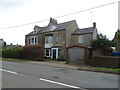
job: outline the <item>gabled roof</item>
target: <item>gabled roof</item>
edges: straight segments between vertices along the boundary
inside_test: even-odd
[[[64,30],[71,24],[75,22],[76,22],[76,20],[68,21],[69,22],[57,23],[57,21],[55,19],[51,18],[50,19],[50,23],[46,26],[42,27],[38,27],[40,26],[35,25],[34,30],[37,30],[37,33],[49,32],[50,31],[50,27],[53,26],[57,27],[53,30],[52,31]],[[33,32],[35,31],[33,31],[28,34],[29,35],[33,35]]]
[[[58,24],[56,29],[54,30],[61,30],[65,29],[71,24],[74,22],[75,22],[77,21],[73,20],[71,21],[70,21]]]
[[[90,27],[88,28],[78,29],[73,32],[72,35],[73,35],[86,34],[88,34],[93,33],[96,28],[94,27]]]

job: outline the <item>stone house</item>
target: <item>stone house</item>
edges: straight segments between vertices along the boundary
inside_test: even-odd
[[[96,39],[97,33],[96,23],[93,23],[93,27],[86,28],[80,29],[75,30],[71,35],[71,46],[69,47],[67,47],[67,54],[68,62],[72,63],[73,64],[84,64],[91,59],[92,53],[91,44],[90,46],[91,41]]]
[[[91,41],[96,39],[97,33],[96,23],[93,23],[93,27],[86,28],[80,29],[75,30],[72,34],[71,37],[71,45],[78,45],[86,47],[91,48],[90,43]]]
[[[0,39],[0,49],[5,49],[6,47],[6,42],[2,39]]]
[[[44,27],[35,26],[34,29],[35,30],[25,36],[25,45],[29,45],[38,44],[43,45],[45,48],[45,57],[51,57],[51,59],[59,59],[57,58],[62,57],[66,58],[66,47],[67,47],[71,46],[71,42],[70,44],[71,39],[71,35],[77,28],[78,30],[78,26],[75,20],[70,21],[62,23],[57,23],[57,20],[56,20],[52,18],[50,18],[50,21],[48,25]]]
[[[80,30],[75,20],[70,21],[61,23],[58,23],[54,18],[50,18],[50,21],[48,25],[44,27],[35,26],[34,29],[35,30],[29,33],[30,34],[25,35],[25,45],[32,45],[36,44],[44,46],[45,50],[45,57],[50,57],[52,59],[64,58],[65,60],[67,57],[67,47],[69,47],[73,45],[79,45],[87,47],[90,47],[90,41],[94,39],[97,34],[96,23],[92,24],[95,26],[89,28],[81,29]]]

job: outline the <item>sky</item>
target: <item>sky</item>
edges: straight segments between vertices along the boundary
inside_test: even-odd
[[[77,24],[78,24],[79,28],[85,28],[93,26],[92,23],[95,22],[96,22],[96,26],[99,33],[103,33],[102,34],[107,36],[110,40],[113,39],[115,33],[118,29],[118,3],[116,3],[120,0],[0,0],[0,40],[2,37],[4,41],[8,44],[12,43],[13,44],[25,45],[25,35],[33,31],[34,26],[37,25],[42,27],[48,25],[50,17],[57,19],[58,23],[67,22],[67,21],[76,20]],[[76,12],[99,6],[106,4],[110,4],[108,3],[114,3],[109,5],[108,5],[98,8],[82,12],[76,13],[74,12]],[[42,21],[40,20],[45,20],[47,21],[25,25],[24,24],[30,23],[38,21]],[[56,18],[55,17],[61,16],[63,15],[67,15],[67,16]],[[7,27],[12,27],[14,26],[18,26],[20,27],[9,28]],[[20,25],[24,25],[25,26],[20,26]]]

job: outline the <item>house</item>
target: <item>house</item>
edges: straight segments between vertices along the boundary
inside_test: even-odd
[[[9,46],[7,43],[6,48],[7,49],[13,49],[18,48],[22,48],[23,46],[16,44],[18,45],[13,45],[12,42]]]
[[[62,23],[58,23],[57,20],[53,19],[55,18],[50,18],[50,21],[48,25],[44,27],[35,26],[34,29],[35,30],[25,36],[25,45],[30,45],[39,44],[45,47],[45,56],[47,57],[51,57],[51,59],[58,59],[60,57],[64,57],[65,59],[66,55],[66,47],[67,47],[71,46],[71,42],[70,44],[71,39],[71,35],[77,28],[78,30],[78,26],[75,20],[70,21]]]
[[[71,37],[71,45],[78,45],[90,48],[91,46],[90,45],[91,41],[96,39],[97,33],[96,23],[94,21],[93,26],[93,27],[86,28],[80,29],[75,30],[72,34]]]
[[[2,39],[0,39],[0,49],[5,49],[6,46],[6,42]]]
[[[25,36],[25,45],[35,45],[35,44],[44,46],[45,50],[45,57],[50,57],[52,59],[64,58],[65,60],[67,57],[67,47],[69,47],[75,45],[79,45],[87,47],[90,47],[90,44],[91,40],[94,40],[97,34],[96,23],[93,24],[93,27],[81,29],[80,30],[75,20],[70,21],[61,23],[58,23],[56,19],[52,18],[50,18],[50,21],[48,25],[43,27],[35,26],[33,31],[26,35]]]
[[[67,47],[67,56],[68,62],[72,63],[73,64],[84,64],[90,59],[92,55],[92,51],[90,43],[91,43],[91,41],[96,39],[97,33],[96,23],[94,22],[92,27],[80,29],[75,30],[71,35],[71,46],[69,47]]]
[[[120,52],[120,30],[118,29],[115,34],[114,39],[115,43],[116,41],[115,51]]]

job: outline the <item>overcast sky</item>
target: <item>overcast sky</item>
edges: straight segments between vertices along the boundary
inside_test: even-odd
[[[5,29],[5,28],[14,26],[19,25],[21,25],[29,23],[43,20],[48,19],[51,17],[55,17],[64,15],[87,9],[99,6],[110,3],[115,2],[116,2],[116,3],[109,5],[99,8],[71,15],[63,17],[58,18],[54,18],[57,19],[58,23],[66,22],[72,20],[76,20],[79,27],[80,28],[84,28],[91,27],[93,22],[96,22],[97,26],[97,30],[105,35],[107,35],[108,38],[111,39],[115,36],[114,35],[118,28],[118,3],[117,3],[120,0],[0,0],[0,38],[2,38],[8,43],[6,44],[11,44],[9,43],[24,45],[25,43],[25,35],[32,31],[33,31],[34,26],[37,25],[42,27],[48,25],[49,21],[49,20],[42,22],[32,24],[20,27]]]

